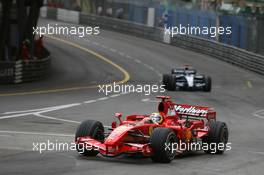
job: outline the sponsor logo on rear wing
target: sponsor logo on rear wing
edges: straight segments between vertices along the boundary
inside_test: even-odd
[[[215,117],[215,110],[214,112],[211,108],[207,107],[196,106],[184,105],[175,104],[174,107],[175,110],[177,114],[182,115],[187,115],[200,117],[213,118]]]

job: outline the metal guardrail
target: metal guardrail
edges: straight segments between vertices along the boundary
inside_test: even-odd
[[[51,65],[51,61],[50,56],[45,57],[47,58],[33,60],[23,61],[21,60],[13,62],[0,62],[0,83],[2,84],[6,84],[19,83],[37,81],[43,79],[49,75]]]
[[[80,16],[80,24],[90,25],[95,26],[100,26],[101,29],[105,29],[136,36],[140,37],[144,37],[144,38],[162,42],[163,40],[163,33],[161,29],[150,27],[147,26],[139,23],[131,22],[114,18],[105,17],[103,16],[99,16],[91,14],[87,14],[81,13]]]
[[[47,13],[46,17],[50,19],[57,19],[57,9],[53,8],[47,8],[46,14]]]
[[[201,38],[194,36],[179,35],[175,37],[170,39],[170,41],[166,41],[163,30],[161,28],[149,27],[145,25],[118,19],[101,16],[97,16],[92,14],[88,14],[80,13],[79,18],[79,23],[87,25],[98,26],[102,29],[105,29],[127,34],[136,36],[160,42],[168,43],[175,46],[184,48],[208,55],[221,60],[243,68],[254,72],[260,74],[264,75],[264,56],[260,55],[232,46],[224,44],[214,41]],[[57,13],[55,9],[49,9],[46,13],[52,12],[52,14]],[[48,18],[50,16],[55,16],[47,14]]]
[[[171,44],[179,47],[183,47],[188,49],[217,58],[221,60],[232,64],[243,68],[254,72],[260,74],[264,75],[264,56],[260,55],[250,52],[244,50],[236,47],[224,44],[214,41],[212,41],[192,36],[178,36],[177,38],[173,38]]]

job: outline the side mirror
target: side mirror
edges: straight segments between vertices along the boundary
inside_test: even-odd
[[[122,113],[115,113],[115,117],[118,118],[118,119],[120,123],[121,125],[122,123],[122,118],[121,120],[122,116]]]
[[[117,123],[115,121],[113,122],[112,123],[112,127],[111,125],[112,129],[115,129],[117,127]]]

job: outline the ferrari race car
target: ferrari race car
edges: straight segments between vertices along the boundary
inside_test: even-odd
[[[187,150],[187,147],[180,149],[179,144],[188,144],[195,143],[201,145],[207,145],[206,149],[199,149],[211,154],[221,154],[227,149],[228,135],[228,130],[227,126],[224,122],[216,121],[216,112],[212,109],[208,107],[186,105],[176,104],[171,101],[170,97],[166,96],[158,96],[157,98],[161,100],[158,105],[158,112],[147,115],[128,115],[125,120],[122,120],[122,114],[116,112],[115,116],[118,120],[118,123],[114,121],[111,127],[108,127],[108,133],[101,122],[93,120],[87,120],[82,122],[77,129],[75,136],[75,140],[77,151],[84,156],[95,156],[99,153],[104,156],[113,157],[123,154],[132,156],[135,155],[139,155],[150,158],[155,162],[168,163],[172,161],[176,155],[182,154],[186,151],[193,151],[191,150]],[[221,143],[221,147],[217,146]]]
[[[211,77],[197,74],[196,70],[194,69],[190,69],[189,66],[185,66],[184,68],[179,68],[173,69],[171,70],[171,74],[163,74],[163,79],[162,81],[165,86],[165,90],[166,89],[170,91],[181,90],[201,90],[206,92],[210,92],[211,90],[212,82]]]

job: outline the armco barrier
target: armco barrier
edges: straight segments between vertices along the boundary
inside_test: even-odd
[[[171,44],[180,47],[186,48],[190,50],[212,56],[221,60],[257,73],[264,75],[264,56],[260,55],[250,52],[244,50],[236,47],[224,44],[214,41],[203,39],[198,37],[190,36],[179,36],[171,40]]]
[[[51,64],[51,60],[49,56],[46,58],[35,60],[23,61],[21,60],[13,62],[0,62],[0,82],[1,84],[5,84],[18,83],[35,81],[40,80],[44,78],[49,75]]]
[[[98,16],[89,14],[79,13],[79,23],[82,24],[96,26],[100,26],[101,29],[105,29],[136,36],[161,42],[170,44],[175,46],[184,48],[208,55],[232,64],[254,72],[264,75],[264,56],[252,53],[236,47],[205,39],[199,37],[182,35],[169,39],[164,34],[163,30],[159,28],[149,27],[145,25],[140,24],[118,19],[106,17]],[[50,12],[57,14],[57,9],[47,9],[47,17],[54,16],[48,13]],[[70,13],[63,13],[68,16]],[[69,19],[65,15],[64,19]]]
[[[101,29],[105,29],[136,36],[157,41],[163,41],[163,33],[161,29],[159,29],[151,27],[141,24],[118,19],[101,16],[98,16],[90,14],[85,14],[81,13],[80,16],[80,24],[90,25],[95,26],[100,26]]]

